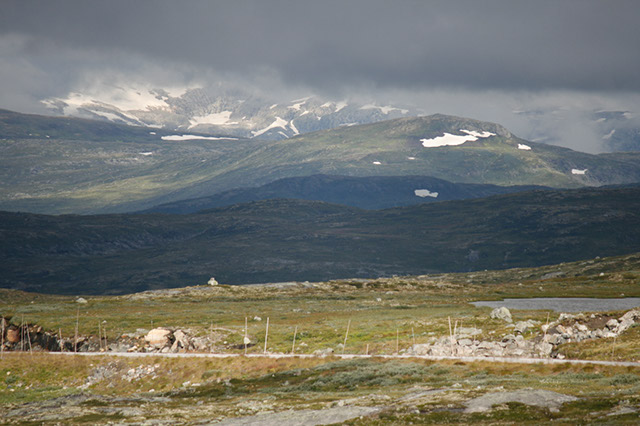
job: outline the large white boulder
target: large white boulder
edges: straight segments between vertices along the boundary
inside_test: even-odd
[[[172,331],[164,328],[155,328],[148,332],[145,337],[145,341],[150,345],[157,348],[162,348],[168,345],[170,345],[173,335]]]

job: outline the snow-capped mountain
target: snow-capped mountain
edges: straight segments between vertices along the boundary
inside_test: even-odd
[[[53,98],[42,101],[54,114],[103,120],[132,125],[140,125],[184,132],[198,132],[270,140],[278,140],[313,131],[373,122],[419,114],[411,109],[392,106],[369,104],[365,105],[343,101],[334,101],[311,96],[284,102],[279,102],[251,95],[238,89],[216,89],[192,88],[185,90],[170,90],[146,88],[127,88],[117,87],[110,91],[90,95],[74,92],[63,98]]]

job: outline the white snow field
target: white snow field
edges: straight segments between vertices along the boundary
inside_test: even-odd
[[[480,132],[461,129],[459,130],[467,135],[455,135],[445,132],[443,136],[439,136],[431,139],[421,139],[420,141],[424,147],[431,148],[445,146],[454,146],[463,144],[469,141],[475,141],[479,138],[486,138],[491,136],[495,136],[495,134],[487,131]]]

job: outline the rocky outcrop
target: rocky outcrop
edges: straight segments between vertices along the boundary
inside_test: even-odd
[[[145,352],[178,353],[193,351],[204,351],[209,349],[209,342],[204,338],[190,336],[185,330],[173,330],[165,328],[157,328],[148,332],[144,338],[145,345],[140,348],[134,348],[134,350],[141,350]]]
[[[62,340],[54,333],[48,332],[38,325],[30,324],[24,324],[18,325],[10,322],[11,317],[0,317],[3,323],[4,335],[2,336],[3,346],[3,350],[8,351],[59,351],[63,349],[69,351],[73,350],[73,346],[70,342]]]
[[[557,320],[547,325],[543,325],[538,329],[539,322],[531,320],[517,322],[513,327],[514,334],[507,334],[498,341],[485,341],[472,339],[467,335],[458,334],[448,337],[442,337],[429,344],[416,344],[406,351],[406,355],[453,356],[517,357],[536,358],[558,357],[558,346],[570,342],[577,342],[590,339],[612,338],[619,335],[640,321],[640,310],[633,310],[626,313],[620,318],[610,318],[603,316],[592,315],[588,317],[583,314],[561,314]],[[523,334],[537,331],[542,332],[526,340]],[[493,313],[503,308],[499,308],[492,312],[492,318],[499,318]]]
[[[467,338],[447,337],[443,337],[437,340],[432,344],[417,344],[412,346],[405,354],[409,355],[450,356],[518,357],[537,358],[550,356],[553,349],[552,345],[539,339],[527,340],[521,335],[516,336],[509,334],[503,337],[501,341],[490,341],[472,340]]]
[[[590,339],[612,338],[618,336],[635,324],[640,322],[640,310],[636,309],[627,312],[621,317],[616,319],[594,314],[587,316],[583,314],[561,314],[558,319],[548,325],[542,326],[544,334],[543,339],[555,346],[570,342],[578,342]]]
[[[510,402],[515,402],[547,409],[552,412],[558,412],[563,403],[579,400],[576,397],[542,389],[522,389],[517,391],[489,393],[470,400],[466,404],[465,413],[477,413],[490,411],[494,405],[504,404]]]

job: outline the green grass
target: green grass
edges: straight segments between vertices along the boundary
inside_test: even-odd
[[[12,392],[0,384],[0,414],[7,412],[8,408],[78,393],[89,395],[76,405],[84,409],[71,418],[75,422],[105,422],[116,419],[125,420],[127,415],[112,412],[121,408],[143,408],[146,418],[167,419],[179,412],[188,421],[204,420],[211,412],[222,417],[247,415],[253,412],[237,408],[252,405],[268,407],[276,411],[292,409],[319,409],[335,405],[341,400],[350,400],[349,404],[382,406],[383,410],[373,418],[352,421],[348,424],[467,423],[496,423],[520,421],[530,424],[541,421],[590,422],[604,419],[619,406],[635,406],[639,405],[640,373],[637,369],[594,366],[560,366],[446,362],[437,363],[421,360],[392,360],[276,359],[239,358],[231,359],[157,359],[68,358],[13,354],[4,359],[12,362],[12,374],[19,376],[24,390]],[[517,389],[545,389],[576,396],[580,400],[565,404],[557,414],[544,409],[513,403],[500,406],[488,413],[462,414],[465,401],[488,392],[508,391]],[[129,382],[121,378],[129,368],[155,366],[157,378],[146,377]],[[77,389],[91,372],[108,367],[117,373],[81,391]],[[35,375],[28,370],[35,365],[42,369],[57,369],[66,379]],[[98,415],[102,409],[110,409],[109,414]],[[59,390],[63,382],[68,388],[63,391]],[[55,382],[58,390],[50,390]]]
[[[257,286],[190,287],[157,293],[123,296],[90,296],[86,305],[77,304],[74,297],[36,294],[0,289],[0,313],[20,322],[23,315],[26,322],[36,323],[53,332],[61,331],[64,337],[71,337],[74,333],[76,314],[80,314],[80,333],[98,336],[98,322],[103,321],[108,335],[111,339],[122,334],[159,326],[190,329],[193,334],[215,338],[217,350],[240,353],[243,336],[244,318],[248,317],[248,334],[255,346],[248,349],[250,353],[263,351],[266,318],[270,318],[269,351],[290,353],[294,330],[297,325],[296,353],[311,353],[316,350],[330,348],[340,352],[349,320],[351,325],[347,342],[347,353],[365,353],[368,344],[371,354],[390,354],[395,352],[397,331],[399,335],[399,349],[405,349],[412,344],[414,335],[417,343],[428,343],[434,338],[447,335],[449,317],[460,326],[482,328],[480,339],[491,339],[511,332],[504,322],[488,319],[490,308],[477,308],[468,303],[478,300],[494,300],[506,297],[599,297],[640,296],[635,276],[640,269],[640,254],[538,268],[379,279],[361,282],[348,280],[319,283],[312,287],[297,285],[284,288]],[[610,359],[611,343],[584,342],[567,346],[567,354],[578,357]],[[629,360],[637,352],[638,328],[634,327],[616,342],[616,356]],[[533,319],[545,323],[548,311],[513,311],[514,321]],[[551,279],[542,279],[548,272],[562,270],[565,276]],[[558,313],[551,313],[551,320],[557,318]],[[602,270],[608,271],[605,276],[599,276]]]
[[[45,354],[5,353],[0,363],[0,415],[4,420],[15,408],[35,413],[30,407],[47,407],[46,414],[73,413],[66,423],[138,422],[147,419],[193,422],[251,415],[259,412],[326,408],[341,405],[381,406],[381,412],[369,418],[351,420],[346,424],[531,424],[635,423],[638,413],[613,415],[622,407],[640,407],[640,369],[632,367],[608,367],[596,365],[566,365],[436,362],[417,359],[387,360],[376,358],[340,360],[333,357],[272,359],[245,357],[218,359],[136,358],[51,356]],[[503,297],[576,296],[576,282],[582,282],[581,296],[616,297],[621,293],[637,296],[638,254],[537,268],[381,279],[364,282],[349,280],[320,283],[312,287],[193,287],[140,295],[88,297],[87,305],[77,305],[74,297],[41,295],[0,289],[0,313],[41,325],[51,331],[61,328],[65,338],[73,336],[76,310],[80,307],[80,334],[97,334],[97,322],[105,320],[110,337],[152,326],[180,327],[200,336],[210,336],[212,322],[217,352],[240,353],[245,316],[249,318],[249,335],[256,344],[249,353],[262,352],[266,317],[270,318],[269,351],[290,352],[294,326],[298,326],[296,353],[308,353],[343,343],[348,320],[351,324],[346,352],[363,353],[368,343],[370,353],[394,354],[398,330],[401,350],[412,344],[412,328],[418,344],[448,334],[449,317],[460,326],[482,328],[481,339],[495,340],[513,331],[500,321],[488,319],[490,308],[474,308],[470,301]],[[579,397],[577,402],[564,404],[558,413],[517,403],[504,404],[487,413],[464,414],[465,402],[484,393],[519,389],[545,389]],[[610,359],[607,340],[566,345],[560,349],[565,355],[596,359]],[[617,359],[638,359],[639,327],[631,328],[616,341]],[[512,311],[514,320],[546,320],[547,311]],[[129,369],[153,368],[153,373],[127,380]],[[561,278],[541,279],[546,273],[563,270]],[[40,414],[30,414],[22,420],[37,422]]]

